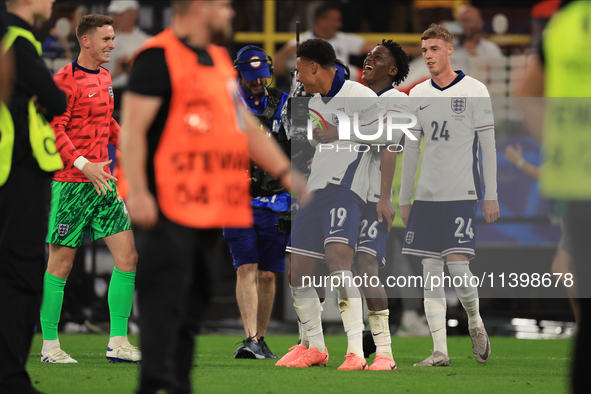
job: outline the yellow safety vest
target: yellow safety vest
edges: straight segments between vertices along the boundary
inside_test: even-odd
[[[554,16],[548,25],[544,38],[546,106],[545,113],[543,151],[546,159],[546,163],[541,173],[540,184],[542,192],[545,196],[558,199],[579,200],[591,200],[591,97],[591,57],[581,52],[591,39],[591,1],[578,1],[568,5]]]
[[[29,137],[33,154],[42,170],[48,172],[53,172],[61,169],[63,166],[62,160],[56,147],[56,139],[54,131],[44,117],[38,112],[32,99],[29,102]],[[8,178],[11,167],[15,133],[13,120],[10,112],[5,104],[0,101],[0,187],[4,184]],[[42,53],[41,44],[35,38],[31,32],[25,29],[13,26],[10,26],[2,42],[2,49],[5,54],[18,37],[23,37],[30,41],[36,48],[40,57]]]

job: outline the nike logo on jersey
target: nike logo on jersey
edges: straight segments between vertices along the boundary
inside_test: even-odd
[[[471,240],[463,240],[465,241],[461,240],[458,240],[458,243],[461,244],[471,242]]]
[[[345,229],[342,229],[338,230],[333,230],[329,231],[330,236],[331,235],[338,232],[342,231]]]
[[[429,104],[423,107],[419,106],[419,110],[422,110],[426,108],[432,104]]]
[[[91,98],[97,94],[95,93],[93,94],[89,94],[88,97]]]
[[[379,335],[383,333],[384,332],[380,332],[372,335],[374,336],[374,337]]]

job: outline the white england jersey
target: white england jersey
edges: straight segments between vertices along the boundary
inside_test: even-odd
[[[400,205],[410,204],[411,200],[420,147],[420,138],[424,138],[424,149],[421,165],[421,170],[415,194],[415,200],[428,201],[449,201],[476,200],[482,198],[478,156],[479,136],[482,140],[483,164],[487,200],[496,200],[496,155],[494,143],[494,122],[490,97],[485,85],[459,71],[456,79],[447,88],[440,88],[430,79],[418,85],[411,90],[412,110],[417,118],[417,125],[409,130],[418,138],[417,142],[406,139],[403,159],[402,182],[400,196]]]
[[[369,184],[368,174],[371,151],[368,146],[349,140],[338,140],[328,143],[318,143],[315,147],[315,152],[307,187],[309,191],[322,190],[329,184],[341,185],[348,188],[357,194],[362,200],[366,201]],[[342,87],[328,102],[317,94],[309,101],[309,108],[320,113],[332,110],[339,110],[348,115],[353,125],[354,114],[357,113],[359,118],[359,132],[366,135],[375,134],[382,119],[378,117],[380,112],[384,110],[375,93],[370,89],[356,82],[350,81],[345,81]],[[327,123],[338,127],[338,120],[336,116],[322,115]],[[310,141],[314,146],[316,141]]]
[[[369,168],[369,189],[367,197],[367,201],[376,203],[379,201],[381,190],[381,155],[375,147],[372,152]],[[388,112],[401,113],[409,113],[409,99],[406,94],[394,88],[381,94],[379,97],[386,110],[386,115]],[[402,130],[396,128],[393,132],[393,144],[399,144],[403,134]],[[404,98],[397,100],[391,98],[400,98],[400,97]],[[380,149],[387,149],[383,145]],[[392,198],[391,189],[390,190],[390,199]]]

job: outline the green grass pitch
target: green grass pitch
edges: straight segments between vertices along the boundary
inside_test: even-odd
[[[393,337],[393,348],[398,370],[373,372],[368,371],[350,372],[337,371],[338,366],[345,360],[346,336],[325,336],[330,357],[328,366],[303,369],[290,369],[274,366],[275,360],[233,360],[234,344],[244,338],[234,335],[205,335],[198,338],[198,352],[192,376],[194,391],[198,393],[261,393],[265,394],[354,393],[493,393],[497,394],[520,393],[567,393],[572,342],[568,340],[526,340],[504,337],[491,337],[492,356],[486,365],[479,365],[473,358],[470,337],[448,337],[448,344],[452,367],[420,368],[411,366],[428,356],[432,343],[431,338],[405,338]],[[79,364],[50,364],[40,362],[39,353],[42,341],[39,335],[35,336],[27,367],[36,388],[46,394],[134,393],[137,388],[138,366],[134,364],[109,364],[104,356],[108,337],[99,335],[72,334],[60,336],[61,347],[77,360]],[[293,335],[268,335],[266,339],[269,346],[276,354],[283,355],[298,339]],[[132,343],[137,344],[137,338],[131,338]]]

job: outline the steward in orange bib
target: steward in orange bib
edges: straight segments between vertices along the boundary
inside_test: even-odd
[[[154,48],[162,48],[171,83],[172,92],[168,116],[153,159],[156,193],[160,209],[164,216],[176,223],[192,228],[208,228],[225,226],[244,227],[252,225],[252,213],[250,207],[250,180],[248,174],[250,167],[247,136],[240,128],[238,116],[234,103],[233,91],[227,86],[235,81],[233,66],[225,48],[212,45],[207,46],[204,53],[195,52],[176,37],[171,29],[167,29],[142,46],[141,52]],[[202,61],[209,54],[209,59]]]
[[[121,162],[128,183],[127,206],[134,226],[139,260],[136,283],[140,308],[140,340],[142,348],[142,361],[139,393],[170,392],[191,392],[190,372],[193,362],[194,335],[198,332],[199,320],[213,285],[208,274],[208,263],[215,263],[216,243],[221,239],[221,226],[248,227],[253,223],[250,204],[248,171],[251,159],[288,189],[300,195],[304,194],[305,182],[299,173],[292,174],[289,161],[272,138],[268,139],[256,120],[239,100],[233,65],[225,49],[211,44],[212,36],[231,37],[231,21],[234,15],[230,0],[210,0],[206,1],[171,1],[173,14],[171,27],[149,40],[140,48],[131,71],[128,88],[122,99]]]

